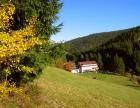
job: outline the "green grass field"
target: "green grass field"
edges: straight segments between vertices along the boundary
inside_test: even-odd
[[[63,70],[52,67],[46,67],[44,70],[43,74],[30,85],[35,85],[37,86],[32,88],[33,91],[28,95],[31,95],[25,99],[26,103],[21,106],[28,108],[140,108],[140,101],[139,103],[140,97],[140,92],[139,87],[134,87],[132,86],[136,86],[126,78],[125,77],[110,75],[102,74],[98,74],[98,75],[92,73],[80,74],[74,74],[67,72]],[[10,108],[12,107],[14,108],[20,106],[17,102],[14,101],[17,99],[13,99],[12,104],[10,104]],[[96,79],[91,78],[94,76],[96,75]]]
[[[97,74],[92,72],[87,72],[89,73],[84,73],[79,75],[82,76],[87,77],[91,79],[96,78],[96,80],[100,80],[106,82],[113,83],[119,85],[127,86],[135,89],[140,90],[140,85],[137,85],[132,82],[131,80],[130,82],[130,78],[117,75],[106,74],[100,73]]]

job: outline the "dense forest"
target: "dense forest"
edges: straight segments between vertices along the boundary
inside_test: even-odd
[[[80,51],[75,53],[71,50],[68,50],[71,52],[67,55],[67,60],[81,61],[90,60],[95,60],[98,62],[100,69],[107,70],[115,72],[118,72],[123,75],[125,72],[129,72],[132,74],[139,74],[140,72],[140,27],[136,27],[134,28],[133,28],[122,31],[107,33],[106,36],[97,37],[93,37],[92,41],[91,38],[92,37],[87,37],[87,40],[90,39],[88,40],[92,43],[85,43],[89,45],[89,46],[84,46],[85,45],[84,43],[83,45],[83,50],[81,47],[82,47],[82,44],[77,45],[79,44],[77,43],[82,43],[81,39],[83,38],[79,39],[79,42],[74,44],[74,45],[77,44],[75,48],[78,46]],[[71,43],[78,41],[78,38],[76,41],[72,41]],[[95,47],[90,48],[90,46],[93,46]],[[85,36],[83,40],[85,40],[86,38]],[[107,34],[111,34],[109,35],[107,35]],[[84,50],[84,47],[86,48]],[[112,35],[112,38],[109,37],[111,37]],[[101,42],[103,43],[100,43]]]
[[[66,45],[68,49],[69,54],[70,53],[79,53],[91,50],[94,48],[95,48],[101,45],[109,40],[114,38],[123,32],[127,31],[127,29],[125,30],[121,30],[117,31],[107,32],[92,34],[87,36],[78,38],[65,42]]]

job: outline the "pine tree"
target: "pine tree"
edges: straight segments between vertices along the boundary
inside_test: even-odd
[[[102,68],[103,66],[102,57],[100,53],[98,53],[97,56],[97,63],[99,64],[99,68]]]
[[[135,50],[133,56],[133,62],[134,60],[135,67],[134,67],[136,72],[139,74],[140,74],[140,51],[139,50]]]
[[[88,61],[89,61],[89,57],[88,53],[85,53],[85,60]]]
[[[60,27],[61,24],[57,26],[54,25],[54,22],[58,19],[57,14],[61,8],[62,4],[59,0],[0,0],[0,45],[0,70],[6,74],[6,76],[9,76],[9,79],[15,79],[13,80],[22,79],[31,79],[26,77],[36,76],[38,73],[37,66],[29,66],[25,64],[30,64],[27,62],[33,62],[34,60],[38,60],[38,59],[34,53],[38,54],[38,50],[40,53],[42,49],[42,53],[45,54],[45,48],[43,49],[43,45],[48,48],[49,39],[51,35],[59,31]],[[32,56],[30,56],[26,53],[31,53]],[[36,59],[32,60],[33,56]],[[26,61],[27,57],[29,61]],[[0,75],[0,79],[1,81],[1,77]],[[17,81],[15,82],[19,82],[21,81]],[[24,59],[25,56],[25,60]]]
[[[119,74],[124,75],[125,69],[125,65],[123,59],[117,55],[114,57],[114,70],[113,68],[114,72],[121,73]]]
[[[15,12],[13,15],[13,24],[11,26],[12,29],[16,30],[20,29],[24,27],[29,23],[29,18],[30,20],[33,16],[37,19],[35,24],[36,32],[38,35],[42,37],[42,36],[48,39],[49,39],[51,35],[57,33],[59,30],[60,32],[61,27],[63,24],[61,23],[57,25],[55,23],[55,25],[53,24],[57,21],[58,17],[57,15],[62,6],[62,2],[61,4],[60,0],[0,0],[0,4],[1,3],[3,4],[8,2],[9,1],[16,7]]]

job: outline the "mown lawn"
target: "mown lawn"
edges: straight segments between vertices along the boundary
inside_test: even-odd
[[[11,107],[16,108],[20,107],[21,102],[26,102],[26,103],[22,105],[22,108],[26,107],[27,108],[140,108],[140,101],[139,103],[140,97],[140,90],[134,88],[130,86],[124,85],[127,83],[125,83],[126,81],[129,85],[133,84],[127,80],[126,79],[119,76],[102,75],[98,75],[96,79],[92,79],[92,75],[86,74],[81,75],[77,74],[72,74],[63,70],[52,67],[46,67],[42,75],[32,83],[28,85],[31,86],[32,84],[32,90],[30,94],[26,95],[27,97],[22,100],[21,101],[20,96],[18,100],[17,98],[10,101],[13,104],[9,104]],[[121,83],[119,83],[123,81],[125,82]],[[19,103],[15,102],[18,101]],[[117,77],[116,79],[114,78]]]

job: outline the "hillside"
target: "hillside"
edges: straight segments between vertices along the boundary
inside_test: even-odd
[[[102,57],[103,64],[104,62],[104,67],[106,67],[108,69],[113,70],[113,66],[110,65],[110,62],[112,62],[112,64],[115,62],[114,59],[117,55],[119,57],[117,58],[122,58],[123,61],[125,65],[125,69],[126,71],[130,71],[131,69],[131,73],[133,70],[133,73],[138,74],[140,74],[140,27],[135,27],[137,28],[130,29],[130,30],[119,35],[113,39],[112,39],[104,44],[103,43],[100,47],[99,45],[98,49],[94,52],[99,53],[100,53],[103,58]]]
[[[4,104],[8,107],[9,106],[13,108],[18,106],[21,107],[19,103],[25,104],[23,108],[25,107],[28,108],[76,108],[139,108],[140,106],[140,101],[139,103],[140,97],[140,91],[132,86],[136,86],[126,78],[125,77],[117,76],[102,75],[102,78],[100,77],[98,80],[98,76],[97,75],[97,79],[93,79],[90,77],[86,77],[79,75],[72,74],[63,70],[52,67],[47,67],[41,76],[32,83],[37,86],[37,88],[33,88],[29,98],[26,99],[26,102],[21,102],[24,100],[20,100],[26,96],[23,96],[17,99],[13,98],[12,97],[13,100],[9,102],[5,102],[10,104]],[[109,80],[101,80],[99,79],[105,79],[105,78]],[[0,106],[3,103],[1,102]],[[39,90],[38,92],[36,91]]]
[[[125,30],[114,31],[110,32],[106,32],[93,34],[83,37],[78,38],[68,41],[65,43],[68,48],[68,52],[73,53],[79,53],[83,52],[88,51],[101,45],[105,43],[111,39],[112,39],[124,32],[128,30],[129,29],[125,29]]]
[[[91,45],[93,45],[92,43],[85,41],[85,43],[85,44],[80,44],[79,43],[82,39],[78,42],[73,43],[73,46],[69,48],[76,50],[74,49],[78,47],[80,48],[78,48],[79,52],[75,51],[76,52],[70,51],[68,56],[67,54],[67,60],[81,61],[90,60],[96,60],[100,67],[100,69],[113,71],[114,72],[123,72],[119,74],[125,74],[126,71],[131,73],[139,75],[140,73],[140,26],[136,27],[119,32],[116,31],[116,35],[112,33],[110,34],[113,34],[109,36],[112,37],[108,39],[109,35],[105,36],[97,36],[97,40],[95,40],[96,36],[93,40],[91,39],[88,38],[90,37],[85,37],[85,39],[94,41],[96,47],[94,47],[90,48]],[[100,42],[100,41],[103,41],[101,45]],[[88,50],[83,50],[83,49],[87,49]],[[75,45],[75,48],[72,48],[74,47]],[[84,37],[83,40],[84,42]],[[77,39],[76,41],[78,41]],[[87,44],[87,46],[86,45],[84,45]],[[89,48],[88,46],[89,45]]]

